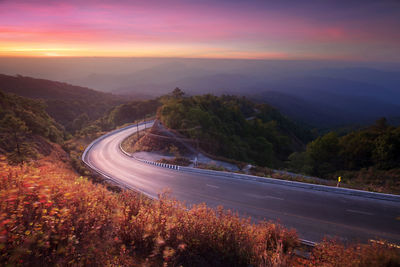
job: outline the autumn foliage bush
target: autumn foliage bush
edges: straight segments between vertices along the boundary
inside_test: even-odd
[[[62,265],[79,263],[88,264],[101,262],[107,255],[103,253],[111,249],[111,243],[101,241],[111,239],[114,219],[113,215],[116,204],[115,198],[104,188],[95,185],[82,178],[75,179],[76,175],[59,162],[55,164],[46,162],[37,166],[11,167],[1,161],[0,196],[0,262],[7,263],[12,265],[19,264],[24,265],[28,263],[34,265],[57,263]]]
[[[398,168],[387,170],[380,170],[374,167],[370,167],[355,171],[339,171],[329,176],[333,180],[335,177],[342,176],[345,183],[352,187],[364,190],[378,192],[396,194],[400,194],[400,168]]]
[[[4,157],[0,159],[0,265],[21,266],[53,265],[94,266],[269,266],[293,266],[297,265],[324,266],[345,266],[341,262],[354,266],[368,266],[361,263],[392,262],[396,263],[392,250],[367,246],[354,250],[341,247],[339,251],[332,254],[331,249],[337,251],[337,247],[321,246],[315,251],[310,260],[296,258],[293,254],[293,250],[298,244],[296,233],[273,223],[252,224],[249,219],[244,219],[233,213],[222,208],[212,209],[204,205],[193,206],[189,209],[181,203],[161,195],[157,201],[150,200],[132,192],[115,193],[107,190],[105,186],[93,183],[81,177],[77,177],[74,171],[52,156],[22,167],[8,165]]]
[[[338,266],[360,267],[364,266],[373,267],[379,267],[383,266],[390,267],[400,266],[400,252],[399,248],[393,247],[388,243],[384,242],[365,244],[353,244],[346,246],[343,244],[334,240],[323,240],[314,250],[310,259],[306,263],[307,266],[317,267],[322,266]]]
[[[254,225],[247,219],[241,219],[237,215],[222,209],[211,209],[203,205],[195,206],[188,210],[184,205],[161,195],[159,201],[153,201],[131,192],[115,193],[108,191],[103,185],[96,185],[82,177],[78,178],[75,173],[64,164],[57,161],[44,160],[21,167],[8,166],[3,157],[0,164],[0,263],[12,265],[120,265],[175,265],[205,266],[209,265],[232,266],[247,266],[248,264],[269,266],[274,263],[285,264],[292,259],[291,253],[298,241],[294,231],[289,231],[276,224],[266,223]]]

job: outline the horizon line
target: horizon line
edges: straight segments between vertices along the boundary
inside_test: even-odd
[[[66,56],[60,55],[56,56],[32,55],[0,55],[0,58],[41,59],[106,59],[166,59],[179,59],[212,60],[234,60],[257,61],[312,61],[321,62],[325,61],[336,62],[363,63],[379,63],[400,64],[400,61],[369,60],[365,59],[359,59],[351,58],[353,59],[343,58],[333,58],[329,57],[323,58],[303,57],[295,58],[297,57],[289,58],[263,58],[229,57],[208,57],[172,56],[72,56],[70,55]]]

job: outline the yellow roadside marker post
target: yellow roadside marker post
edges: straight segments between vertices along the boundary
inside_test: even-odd
[[[337,187],[339,187],[339,185],[341,181],[341,176],[338,177]]]

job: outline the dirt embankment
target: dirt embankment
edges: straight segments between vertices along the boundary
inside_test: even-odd
[[[132,153],[141,151],[152,152],[158,152],[164,154],[170,154],[176,156],[190,156],[194,151],[184,143],[183,138],[179,137],[165,129],[157,120],[151,129],[144,132],[143,131],[133,135],[126,140],[124,148],[127,147],[128,151]]]

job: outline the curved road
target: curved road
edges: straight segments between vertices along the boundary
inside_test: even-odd
[[[120,149],[120,143],[127,137],[136,132],[136,126],[110,133],[94,142],[85,155],[85,161],[94,169],[119,183],[153,197],[168,188],[173,197],[190,205],[204,202],[209,206],[213,207],[221,205],[228,209],[238,211],[241,216],[251,216],[255,221],[263,219],[277,221],[287,227],[296,229],[301,238],[316,242],[321,241],[324,236],[331,237],[336,236],[340,239],[348,241],[360,241],[364,242],[369,239],[384,239],[400,245],[400,202],[380,200],[301,188],[283,185],[263,183],[252,181],[240,180],[214,175],[191,173],[158,167],[140,162],[124,154]],[[138,129],[143,129],[145,125],[140,125]]]

